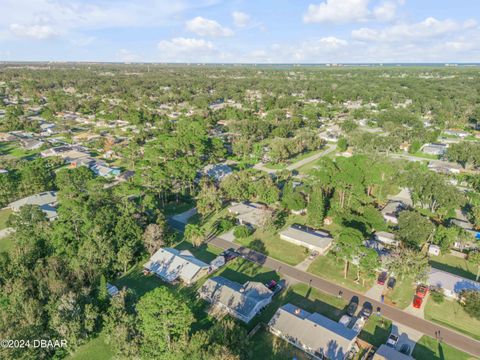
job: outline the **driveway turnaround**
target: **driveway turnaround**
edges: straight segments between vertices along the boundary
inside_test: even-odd
[[[437,339],[439,333],[442,341],[467,353],[480,357],[480,342],[469,337],[444,327],[418,317],[392,306],[366,296],[362,294],[343,287],[315,275],[311,274],[252,250],[224,240],[217,237],[213,237],[208,241],[212,244],[223,249],[233,248],[240,252],[244,258],[276,271],[283,275],[298,281],[308,284],[312,287],[331,295],[337,296],[341,293],[343,298],[348,301],[354,296],[358,297],[361,305],[365,302],[370,302],[373,306],[374,311],[380,310],[381,315],[397,323],[416,330],[424,334]]]

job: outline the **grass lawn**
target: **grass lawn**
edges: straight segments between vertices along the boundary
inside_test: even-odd
[[[89,341],[85,344],[79,347],[68,359],[73,360],[105,360],[112,359],[114,355],[110,346],[105,341],[105,334],[100,334],[99,336]]]
[[[355,283],[356,275],[356,267],[350,263],[348,274],[347,272],[347,279],[344,279],[343,273],[344,269],[344,262],[338,259],[330,252],[326,255],[317,257],[312,263],[308,269],[309,272],[336,283],[360,292],[364,292],[370,288],[373,284],[374,278],[369,279],[365,282],[365,286],[361,283]]]
[[[18,158],[24,158],[32,156],[37,154],[41,152],[41,150],[40,149],[30,150],[23,149],[19,143],[17,142],[10,142],[8,143],[4,143],[0,144],[0,153],[4,155],[7,155]]]
[[[286,263],[291,265],[295,265],[303,261],[307,257],[308,251],[302,247],[280,239],[279,235],[275,232],[258,230],[257,230],[249,237],[242,239],[236,239],[235,242],[241,245],[245,246]]]
[[[444,343],[439,343],[437,340],[427,336],[423,336],[417,343],[413,350],[412,355],[415,359],[420,360],[473,360],[476,358]]]
[[[210,244],[203,244],[199,247],[195,247],[189,242],[185,240],[178,244],[175,248],[179,250],[187,250],[191,252],[195,257],[204,262],[209,263],[219,255],[223,250]]]
[[[393,291],[387,293],[386,298],[394,305],[402,309],[406,308],[412,300],[415,292],[415,284],[413,278],[407,277],[402,280],[398,279],[395,287]]]
[[[257,332],[251,339],[252,345],[252,354],[255,354],[255,359],[274,360],[290,360],[295,358],[301,360],[306,360],[311,358],[307,354],[280,338],[275,336],[267,331],[262,329]]]
[[[445,300],[440,304],[436,304],[431,297],[425,305],[425,319],[430,320],[465,334],[478,340],[480,340],[480,320],[476,320],[465,312],[460,304],[456,301]]]
[[[359,335],[359,338],[377,347],[386,342],[391,332],[392,322],[389,320],[380,316],[380,317],[374,314],[372,314],[366,323]]]
[[[11,235],[0,239],[0,252],[8,252],[13,246],[13,240]]]
[[[430,265],[438,269],[458,275],[472,280],[475,280],[476,277],[477,267],[471,263],[466,260],[447,253],[443,255],[439,256],[435,256],[430,258]]]
[[[4,229],[8,226],[7,225],[6,223],[9,217],[12,212],[10,209],[3,209],[5,210],[0,210],[0,230]]]

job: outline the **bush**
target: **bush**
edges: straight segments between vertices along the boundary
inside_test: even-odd
[[[430,295],[432,299],[435,303],[439,304],[444,302],[444,295],[443,293],[439,291],[433,290]]]
[[[247,226],[243,225],[240,225],[235,228],[234,233],[235,238],[245,238],[252,234],[252,230]]]
[[[232,229],[235,225],[235,219],[234,219],[227,217],[219,220],[217,224],[217,229],[219,232],[220,233],[224,233]]]

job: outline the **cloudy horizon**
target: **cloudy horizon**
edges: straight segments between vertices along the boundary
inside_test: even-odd
[[[0,61],[58,61],[206,63],[451,63],[479,62],[480,58],[480,27],[479,22],[480,2],[461,0],[456,1],[370,0],[277,1],[267,0],[261,2],[206,0],[190,1],[142,0],[134,3],[126,0],[109,1],[105,0],[0,0],[4,16],[0,18]]]

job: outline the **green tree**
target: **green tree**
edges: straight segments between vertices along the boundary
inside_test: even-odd
[[[462,303],[465,311],[471,316],[475,318],[476,319],[480,320],[480,292],[479,292],[475,290],[466,290],[461,293],[461,295]]]
[[[195,246],[199,246],[205,241],[206,233],[205,229],[199,225],[193,224],[187,224],[185,228],[184,236]]]
[[[468,255],[467,260],[474,265],[478,266],[477,267],[477,271],[476,280],[477,282],[480,275],[480,251],[478,250],[474,251],[470,251]]]
[[[142,336],[141,352],[147,358],[160,358],[172,350],[176,341],[186,337],[194,320],[193,314],[183,298],[165,287],[159,287],[144,295],[139,301],[136,307],[139,321],[138,326]]]
[[[425,217],[416,211],[405,210],[400,213],[398,221],[398,229],[397,234],[400,240],[410,247],[417,248],[421,248],[433,234],[435,229],[432,223]]]

